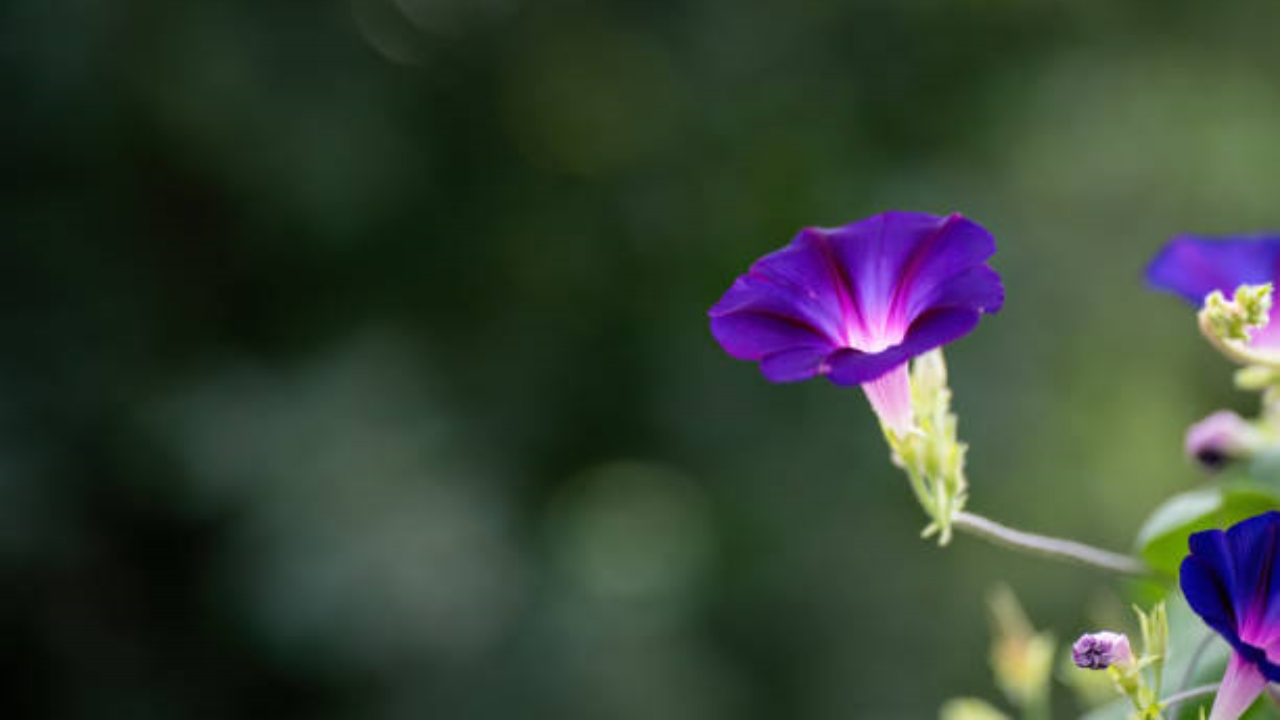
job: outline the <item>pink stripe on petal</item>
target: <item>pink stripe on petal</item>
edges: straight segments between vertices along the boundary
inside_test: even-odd
[[[941,217],[924,213],[891,211],[836,228],[805,228],[787,246],[759,258],[745,275],[740,276],[709,311],[712,335],[731,357],[758,362],[767,380],[786,383],[820,375],[840,386],[865,385],[873,405],[889,425],[901,430],[911,425],[905,377],[874,382],[921,353],[972,332],[982,314],[998,310],[1004,298],[1000,278],[986,263],[996,246],[986,229],[958,215]]]
[[[1250,707],[1266,686],[1267,681],[1257,666],[1233,652],[1216,696],[1209,720],[1236,720]]]
[[[905,362],[878,378],[861,385],[873,409],[884,424],[896,433],[902,434],[910,430],[914,424],[911,401],[908,366]]]

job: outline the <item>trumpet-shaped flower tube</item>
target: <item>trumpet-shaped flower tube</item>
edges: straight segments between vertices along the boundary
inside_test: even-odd
[[[911,358],[966,335],[976,327],[982,314],[998,312],[1004,298],[1000,278],[985,262],[995,251],[994,239],[983,227],[959,215],[942,217],[916,212],[888,212],[837,228],[804,228],[788,245],[757,260],[709,311],[711,333],[731,357],[757,362],[763,375],[772,382],[794,382],[821,375],[838,385],[861,385],[883,424],[900,434],[913,426],[907,363]]]
[[[1149,264],[1146,275],[1150,285],[1184,298],[1199,309],[1211,292],[1218,291],[1228,298],[1242,285],[1280,284],[1280,236],[1237,237],[1217,240],[1183,235],[1171,239]],[[1273,303],[1266,326],[1253,331],[1248,345],[1257,350],[1280,352],[1280,303]]]
[[[1269,682],[1280,681],[1280,570],[1276,566],[1280,551],[1280,513],[1271,511],[1238,523],[1227,530],[1209,530],[1193,534],[1189,539],[1190,553],[1181,565],[1180,582],[1183,593],[1192,609],[1230,644],[1233,650],[1209,720],[1235,720],[1249,707]]]

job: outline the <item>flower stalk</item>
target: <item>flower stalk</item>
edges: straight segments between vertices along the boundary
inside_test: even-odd
[[[966,444],[957,439],[957,419],[951,409],[951,398],[945,361],[941,349],[935,349],[920,356],[912,362],[910,372],[913,427],[901,435],[886,424],[882,425],[894,464],[903,469],[913,493],[930,520],[922,533],[923,537],[938,536],[939,545],[947,545],[956,529],[1013,549],[1130,575],[1149,575],[1150,571],[1145,564],[1133,557],[1098,549],[1082,543],[1017,530],[964,510],[968,495],[968,483],[965,471]]]
[[[1184,702],[1211,695],[1217,692],[1219,688],[1219,683],[1212,683],[1184,690],[1169,696],[1162,701],[1161,705],[1161,709],[1166,713],[1173,717],[1178,706]]]
[[[958,511],[951,518],[951,526],[957,530],[985,539],[1001,546],[1035,555],[1048,557],[1125,575],[1147,576],[1152,573],[1150,568],[1140,560],[1131,556],[1100,549],[1075,541],[1027,532],[1011,528],[979,515],[965,511]]]

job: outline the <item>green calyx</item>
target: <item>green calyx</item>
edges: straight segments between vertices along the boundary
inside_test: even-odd
[[[1163,677],[1164,662],[1168,652],[1169,633],[1167,613],[1164,602],[1156,604],[1148,614],[1135,606],[1134,610],[1139,620],[1142,638],[1142,654],[1128,663],[1114,665],[1106,670],[1118,692],[1128,698],[1134,708],[1130,716],[1131,720],[1159,720],[1164,718],[1163,705],[1160,700]]]
[[[891,448],[893,463],[905,471],[914,493],[931,521],[922,534],[925,538],[937,534],[941,546],[949,543],[952,533],[952,517],[963,508],[967,497],[967,480],[964,473],[964,463],[967,446],[956,438],[957,419],[950,409],[951,393],[947,381],[946,365],[940,348],[917,357],[912,363],[910,377],[914,426],[911,430],[900,435],[886,428],[885,434]]]

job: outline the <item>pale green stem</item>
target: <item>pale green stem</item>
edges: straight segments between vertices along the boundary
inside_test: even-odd
[[[1220,688],[1218,682],[1197,687],[1177,693],[1168,697],[1162,701],[1161,706],[1162,711],[1167,712],[1171,715],[1173,710],[1181,703],[1186,701],[1213,694]]]
[[[1152,571],[1146,564],[1134,557],[1103,550],[1077,542],[1016,530],[967,511],[958,511],[952,517],[953,527],[1012,549],[1068,561],[1117,573],[1142,576],[1150,575]]]

